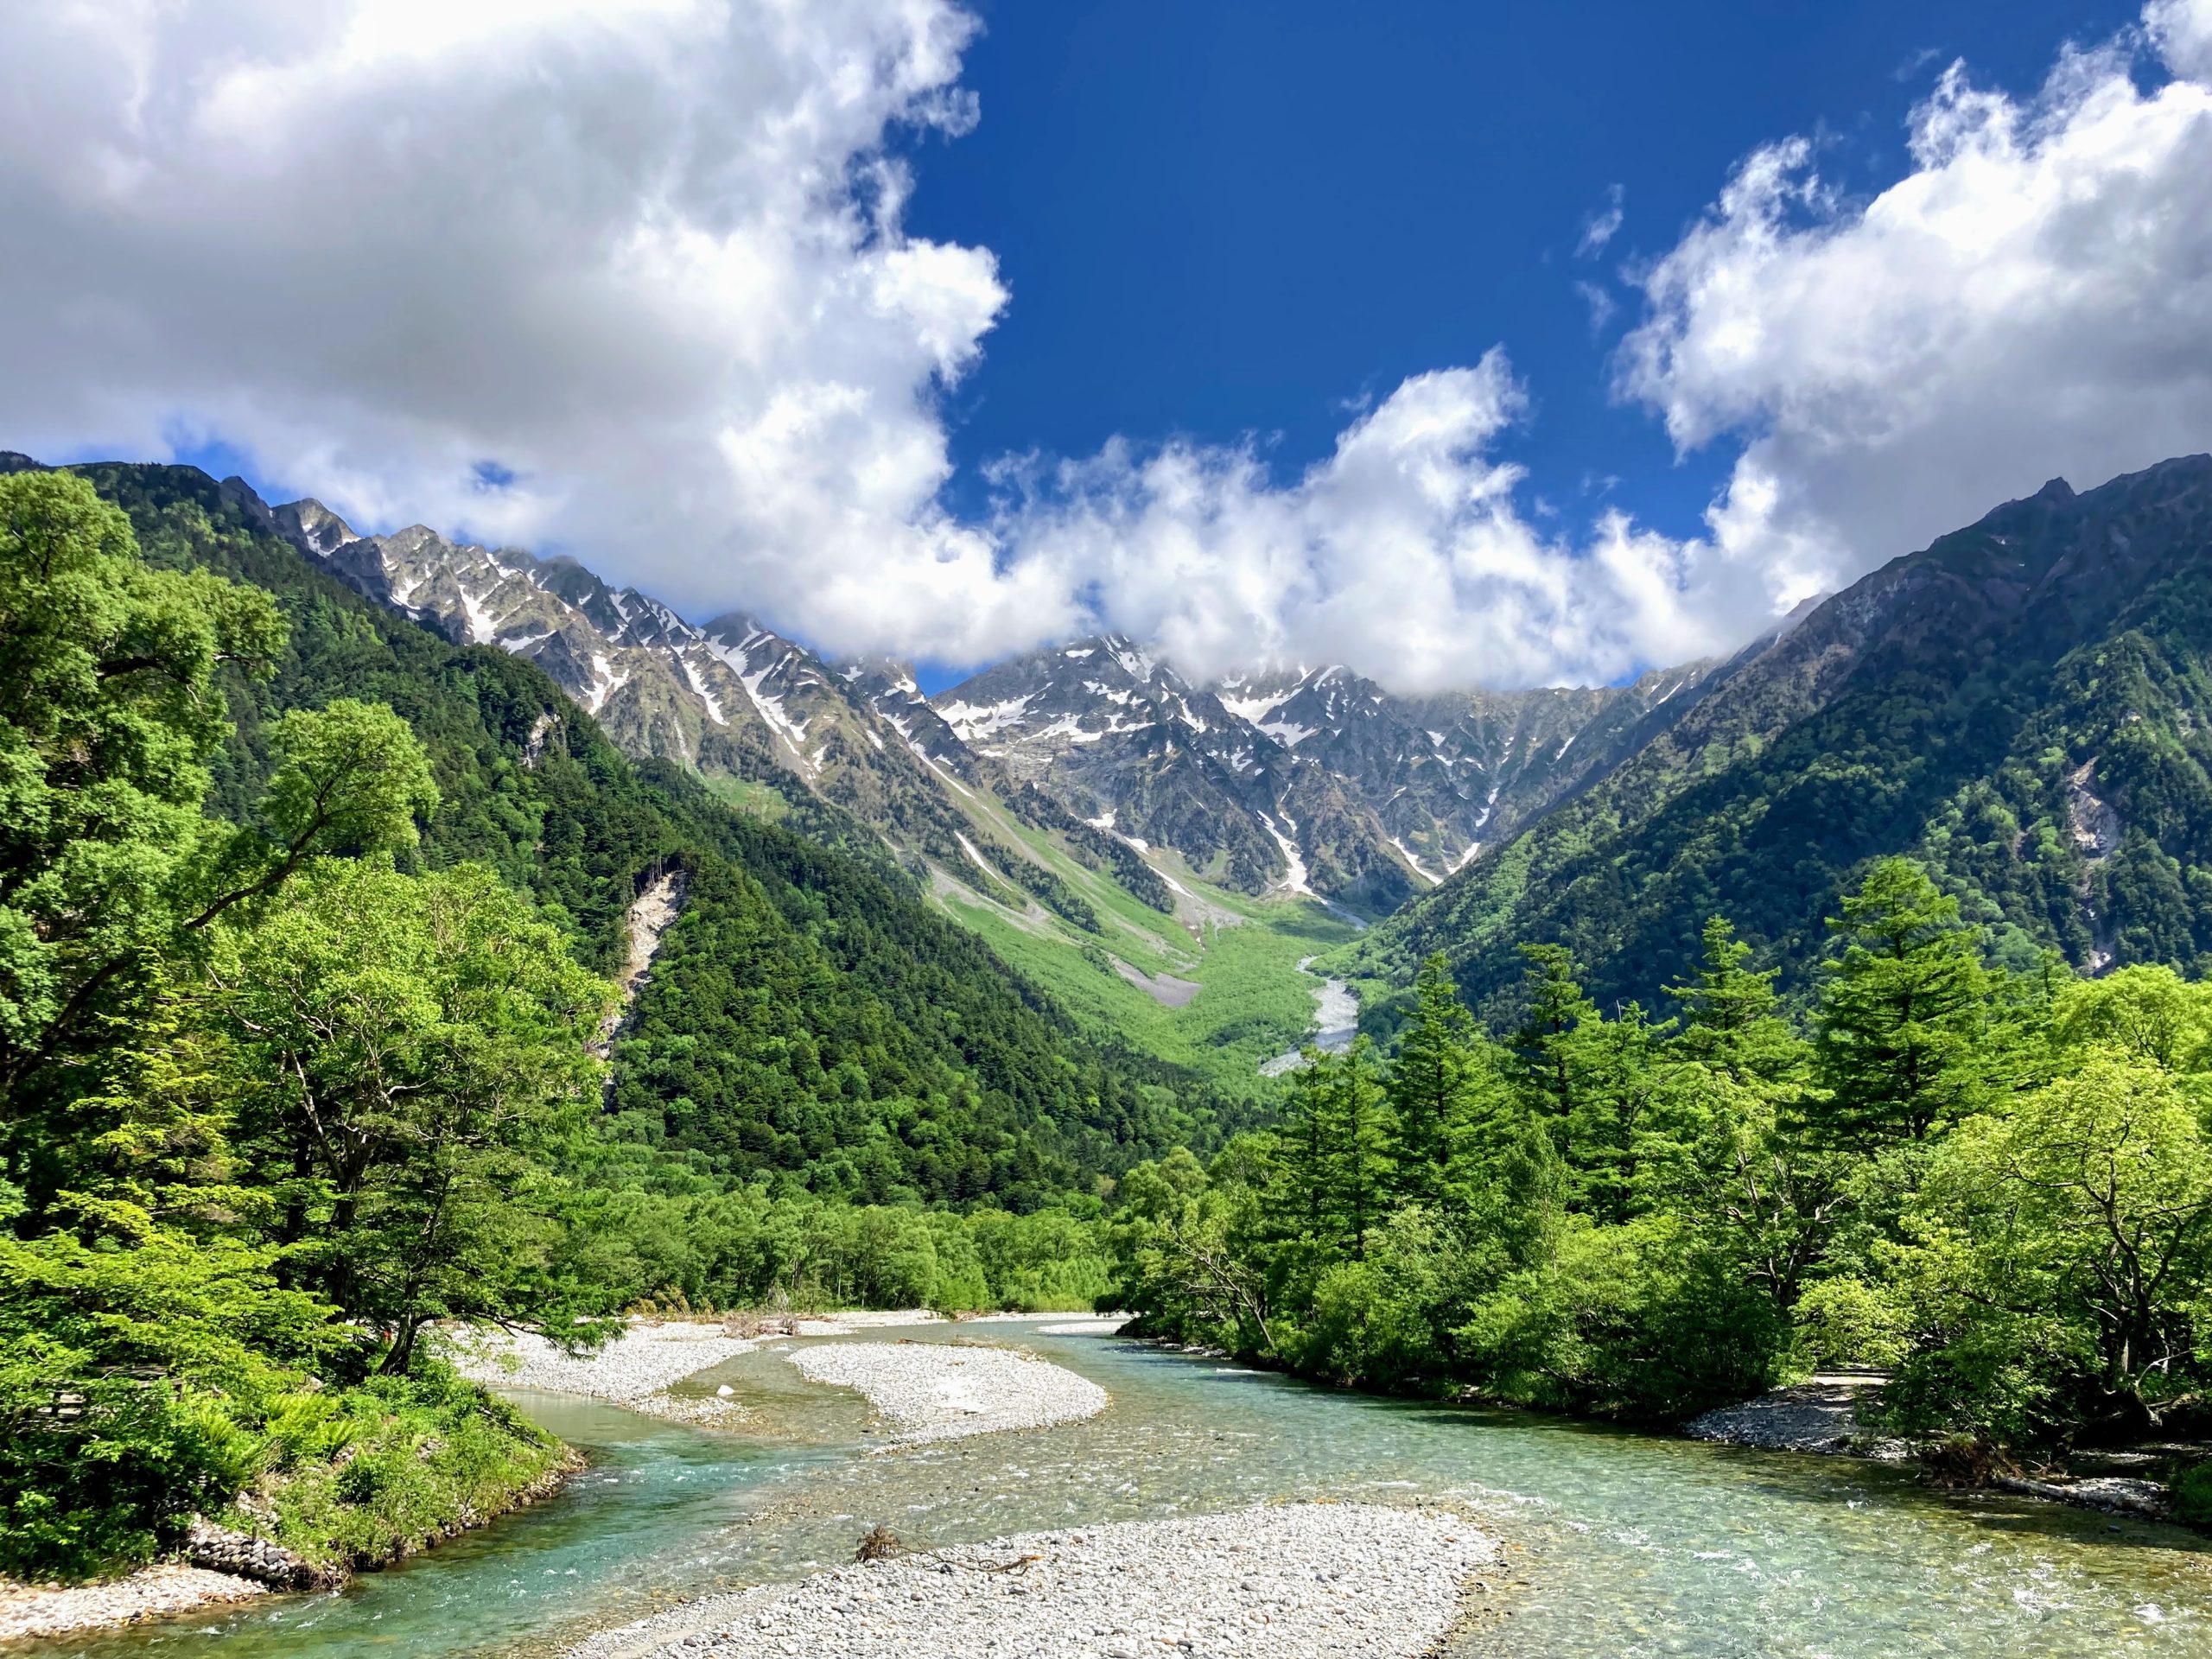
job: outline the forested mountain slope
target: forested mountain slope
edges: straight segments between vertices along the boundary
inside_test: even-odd
[[[724,805],[679,766],[633,766],[539,667],[499,650],[455,644],[373,603],[302,560],[239,493],[187,467],[101,465],[79,469],[130,514],[149,563],[212,569],[274,594],[289,622],[289,639],[271,681],[228,683],[239,737],[218,757],[217,806],[247,812],[270,766],[259,731],[282,711],[347,695],[391,704],[428,747],[444,805],[429,825],[422,855],[431,865],[476,860],[534,893],[602,973],[623,962],[628,907],[639,890],[671,870],[684,874],[684,900],[614,1049],[613,1103],[626,1132],[724,1176],[768,1175],[861,1198],[982,1199],[1022,1208],[1179,1140],[1208,1134],[1200,1093],[1179,1074],[1138,1057],[1103,1054],[973,934],[943,917],[887,859],[874,864]]]
[[[1790,984],[1804,984],[1839,895],[1877,855],[1919,855],[2012,959],[2055,947],[2084,971],[2158,960],[2202,971],[2212,937],[2212,456],[2177,459],[2077,496],[2062,480],[1879,569],[1713,673],[1698,701],[1605,779],[1408,906],[1357,948],[1353,972],[1402,987],[1427,953],[1446,951],[1471,999],[1491,998],[1521,975],[1520,943],[1561,942],[1586,963],[1598,1000],[1644,999],[1681,976],[1707,915],[1725,912]]]

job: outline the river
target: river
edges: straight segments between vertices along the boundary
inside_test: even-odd
[[[1318,1007],[1309,1033],[1300,1044],[1260,1065],[1261,1076],[1281,1076],[1304,1065],[1305,1050],[1309,1046],[1325,1053],[1343,1053],[1350,1049],[1357,1034],[1358,1001],[1347,982],[1340,979],[1312,975],[1311,965],[1318,957],[1309,955],[1296,963],[1297,970],[1319,981],[1313,993]]]
[[[588,1452],[593,1466],[562,1497],[332,1596],[283,1598],[203,1619],[29,1649],[38,1655],[316,1658],[369,1654],[502,1656],[550,1653],[575,1635],[642,1616],[682,1597],[785,1579],[847,1559],[859,1534],[880,1521],[912,1543],[951,1543],[1023,1529],[1205,1511],[1281,1497],[1438,1497],[1476,1512],[1508,1548],[1508,1571],[1490,1573],[1500,1612],[1455,1640],[1456,1659],[1636,1659],[1643,1655],[1873,1659],[1878,1656],[2201,1656],[2212,1650],[2212,1541],[2177,1529],[1983,1494],[1943,1496],[1892,1467],[1723,1447],[1535,1416],[1371,1399],[1112,1338],[1038,1335],[1032,1325],[988,1324],[957,1334],[1017,1339],[1107,1387],[1114,1404],[1089,1422],[870,1456],[857,1400],[808,1384],[771,1351],[740,1357],[692,1385],[728,1382],[761,1412],[757,1435],[714,1435],[556,1395],[518,1395],[531,1414]],[[943,1341],[955,1331],[939,1325],[888,1334]]]

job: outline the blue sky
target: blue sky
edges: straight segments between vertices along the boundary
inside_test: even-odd
[[[948,401],[963,499],[974,499],[982,463],[1010,450],[1087,454],[1115,434],[1262,435],[1280,476],[1328,453],[1352,399],[1381,397],[1407,376],[1504,346],[1534,395],[1533,416],[1503,447],[1531,468],[1530,492],[1576,515],[1611,477],[1619,499],[1671,535],[1693,533],[1734,457],[1720,444],[1679,464],[1658,423],[1608,396],[1608,356],[1635,307],[1618,270],[1666,251],[1747,152],[1786,133],[1821,134],[1823,172],[1849,188],[1876,190],[1907,170],[1905,115],[1953,59],[1965,58],[1980,79],[2031,92],[2065,40],[2101,40],[2132,21],[2134,8],[2040,0],[1817,4],[1347,5],[1324,0],[1119,0],[1102,4],[988,4],[963,78],[982,100],[975,131],[915,145],[914,231],[995,250],[1014,296],[975,373]],[[1585,227],[1620,188],[1620,230],[1597,258],[1576,257]],[[1578,280],[1608,288],[1620,313],[1596,333]]]
[[[1734,647],[1782,612],[2063,473],[2082,485],[2212,444],[2212,0],[1551,7],[873,0],[437,8],[416,0],[336,0],[278,16],[258,0],[179,0],[127,62],[111,49],[130,0],[0,10],[0,187],[14,232],[0,286],[0,442],[48,457],[176,455],[250,477],[272,498],[315,493],[365,530],[416,523],[578,557],[700,618],[736,607],[834,653],[890,652],[952,672],[1096,628],[1130,632],[1200,674],[1281,660],[1340,660],[1402,689],[1596,682]]]

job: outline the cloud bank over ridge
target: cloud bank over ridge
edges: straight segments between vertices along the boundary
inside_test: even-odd
[[[1008,297],[991,253],[909,235],[897,140],[918,127],[957,136],[978,117],[958,78],[974,22],[946,0],[361,1],[306,9],[268,0],[89,0],[0,14],[0,305],[21,322],[0,343],[0,440],[39,453],[156,455],[211,433],[248,452],[262,474],[372,524],[420,520],[525,544],[553,541],[695,613],[741,605],[836,652],[886,651],[973,663],[1101,625],[1151,639],[1196,672],[1272,656],[1343,660],[1396,687],[1599,679],[1729,646],[1807,594],[1836,585],[2059,472],[2084,483],[2212,442],[2212,0],[2159,0],[2125,39],[2065,52],[2032,98],[1988,91],[1955,65],[1911,118],[1911,171],[1872,199],[1848,199],[1821,177],[1816,146],[1784,137],[1750,155],[1670,251],[1628,273],[1643,300],[1616,359],[1618,395],[1653,412],[1681,448],[1728,445],[1735,467],[1700,537],[1665,537],[1616,510],[1568,529],[1529,515],[1497,442],[1529,408],[1504,350],[1413,377],[1347,424],[1332,453],[1288,482],[1274,479],[1257,446],[1120,439],[1090,457],[1014,456],[993,468],[995,509],[964,522],[940,503],[951,468],[941,398],[976,365]]]

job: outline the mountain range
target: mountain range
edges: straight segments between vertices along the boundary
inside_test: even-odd
[[[1149,868],[1166,853],[1185,872],[1243,894],[1306,893],[1366,918],[1387,914],[1618,766],[1662,721],[1693,707],[1713,663],[1669,668],[1622,687],[1397,696],[1339,664],[1297,665],[1210,683],[1192,681],[1120,635],[1081,639],[996,664],[931,698],[902,664],[830,661],[739,611],[694,625],[636,588],[614,588],[575,561],[452,541],[423,526],[364,537],[313,499],[266,508],[234,479],[222,487],[323,568],[365,595],[460,644],[493,645],[537,664],[634,757],[663,759],[790,798],[813,796],[853,815],[901,854],[999,897],[1016,887],[1065,912],[1049,869],[1016,848],[974,808],[979,791],[1120,873],[1155,908],[1173,908]]]
[[[2174,459],[2079,494],[2063,480],[1887,564],[1703,676],[1693,705],[1642,739],[1621,764],[1439,888],[1418,896],[1361,943],[1344,964],[1380,995],[1404,983],[1423,956],[1442,950],[1476,1001],[1510,995],[1523,941],[1564,942],[1589,969],[1600,999],[1656,1001],[1688,969],[1706,917],[1726,912],[1790,988],[1807,990],[1841,894],[1878,855],[1916,855],[1990,932],[1998,957],[2024,968],[2051,950],[2088,973],[2146,961],[2212,969],[2212,455]]]
[[[1074,945],[1096,968],[1179,1007],[1208,932],[1303,896],[1373,929],[1351,944],[1311,934],[1381,1025],[1421,957],[1442,950],[1478,1004],[1510,994],[1526,940],[1570,944],[1600,996],[1660,1005],[1710,913],[1726,912],[1789,988],[1807,987],[1840,895],[1877,855],[1919,856],[2018,964],[2052,950],[2088,972],[2144,960],[2212,968],[2212,456],[2177,459],[2079,494],[2061,480],[1802,607],[1731,657],[1656,671],[1620,687],[1397,696],[1340,665],[1286,665],[1211,682],[1191,677],[1118,634],[1076,639],[999,664],[931,697],[896,662],[833,662],[740,612],[694,624],[637,589],[612,588],[576,562],[454,542],[423,528],[362,537],[313,500],[268,508],[238,480],[208,486],[244,518],[377,605],[460,645],[493,645],[540,668],[634,759],[670,763],[747,810],[906,866],[962,920],[997,919],[999,949]]]

